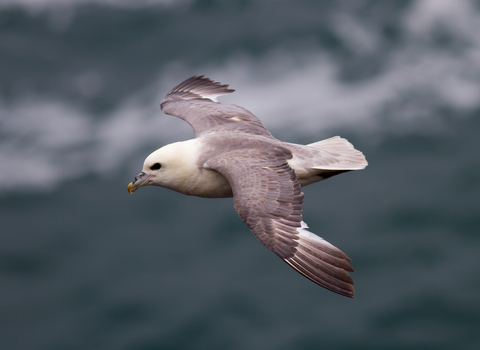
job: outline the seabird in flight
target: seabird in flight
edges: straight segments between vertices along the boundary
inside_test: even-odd
[[[216,102],[216,97],[234,92],[229,87],[202,76],[193,76],[173,88],[159,104],[163,112],[185,120],[194,130],[196,138],[167,145],[155,151],[146,158],[142,171],[128,186],[128,192],[132,193],[142,186],[160,186],[188,195],[212,198],[234,197],[234,209],[262,244],[272,251],[302,275],[325,288],[348,297],[354,298],[353,278],[347,273],[354,271],[346,254],[325,240],[310,232],[302,217],[303,187],[347,171],[364,169],[368,164],[363,154],[357,150],[347,140],[337,136],[307,145],[294,144],[280,141],[273,137],[258,118],[246,109],[235,105]]]

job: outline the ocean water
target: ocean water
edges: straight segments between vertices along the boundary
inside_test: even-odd
[[[216,1],[2,0],[0,4],[0,349],[480,349],[480,20],[480,3],[472,0],[350,1]],[[339,247],[353,259],[356,299],[351,300],[328,291],[300,276],[259,243],[235,213],[231,199],[204,199],[184,196],[162,188],[144,188],[129,196],[125,187],[140,172],[145,156],[162,145],[194,137],[189,125],[160,111],[158,103],[174,85],[195,74],[204,74],[237,90],[220,101],[244,106],[258,116],[278,139],[307,144],[336,135],[344,136],[366,155],[369,165],[365,170],[347,173],[305,188],[304,217],[312,231]]]

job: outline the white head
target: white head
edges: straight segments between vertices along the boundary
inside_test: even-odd
[[[191,168],[196,166],[195,162],[192,157],[189,141],[179,142],[167,145],[151,153],[145,160],[142,172],[128,186],[128,193],[134,193],[139,187],[152,185],[164,187],[181,192],[180,189],[186,179],[191,172]]]

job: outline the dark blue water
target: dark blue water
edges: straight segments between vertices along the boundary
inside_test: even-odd
[[[0,349],[476,349],[480,347],[480,42],[480,7],[476,1],[234,1],[130,2],[78,1],[71,5],[45,0],[28,5],[22,1],[0,3]],[[296,273],[257,241],[234,211],[231,199],[204,199],[184,196],[162,188],[144,188],[129,196],[125,187],[140,172],[145,156],[163,144],[194,137],[188,124],[161,113],[157,104],[171,87],[193,74],[205,74],[238,90],[221,101],[243,105],[261,118],[276,137],[289,142],[308,143],[336,135],[346,137],[365,154],[370,164],[365,170],[347,173],[305,188],[304,218],[312,230],[343,250],[353,259],[356,299],[351,300],[325,290]]]

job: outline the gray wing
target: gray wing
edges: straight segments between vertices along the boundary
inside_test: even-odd
[[[194,76],[181,83],[171,90],[161,102],[160,106],[163,112],[167,114],[172,115],[184,120],[191,125],[197,137],[205,133],[213,131],[231,132],[265,136],[272,138],[272,136],[266,129],[260,120],[249,111],[239,106],[227,104],[222,104],[214,101],[217,96],[232,93],[234,89],[228,89],[228,85],[222,85],[202,76]]]
[[[292,158],[289,150],[278,146],[271,150],[261,154],[255,149],[228,152],[209,160],[206,165],[222,174],[230,183],[234,196],[234,206],[240,217],[260,241],[265,246],[276,254],[297,271],[309,279],[323,287],[339,294],[349,297],[354,298],[353,279],[346,271],[355,271],[349,264],[350,259],[340,250],[321,238],[306,230],[307,226],[302,219],[302,206],[304,195],[292,169],[288,166],[287,159]]]

